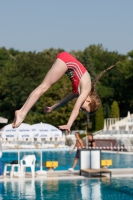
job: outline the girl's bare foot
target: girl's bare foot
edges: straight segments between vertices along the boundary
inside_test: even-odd
[[[15,128],[19,127],[20,125],[23,121],[25,117],[22,116],[21,111],[22,110],[19,110],[15,111],[15,116],[14,120],[12,124],[12,127]]]

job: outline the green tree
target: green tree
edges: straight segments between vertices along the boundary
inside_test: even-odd
[[[103,109],[102,105],[101,105],[96,113],[95,112],[94,123],[95,131],[97,131],[103,129],[104,123],[104,118]]]
[[[109,118],[110,116],[110,109],[109,104],[106,103],[104,106],[104,118]]]
[[[120,116],[120,112],[119,108],[118,103],[117,101],[114,101],[111,106],[110,117],[113,118],[119,118]]]
[[[27,98],[34,88],[38,86],[42,81],[55,60],[56,56],[59,52],[64,51],[63,49],[46,49],[43,51],[38,53],[34,52],[20,52],[13,49],[0,48],[0,115],[4,117],[8,118],[9,123],[13,121],[14,116],[14,112],[16,109],[20,109],[23,104]],[[97,92],[101,99],[104,109],[104,117],[110,117],[110,108],[113,101],[116,100],[119,104],[120,111],[119,115],[124,117],[129,109],[133,113],[133,75],[132,71],[133,67],[133,51],[131,51],[126,55],[122,55],[117,52],[111,52],[106,49],[104,49],[102,45],[91,45],[87,47],[82,51],[70,51],[78,60],[84,64],[90,74],[92,81],[96,78],[99,73],[105,69],[118,61],[122,56],[122,62],[118,65],[103,75],[99,80],[96,86]],[[68,79],[68,77],[64,75],[61,80],[57,83],[48,91],[42,96],[28,114],[25,120],[25,122],[32,124],[32,123],[36,123],[41,121],[47,123],[51,123],[56,126],[61,125],[66,123],[69,118],[71,111],[72,111],[75,100],[74,100],[63,107],[58,109],[54,111],[48,115],[45,115],[43,111],[43,107],[47,105],[51,105],[58,101],[68,94],[71,90],[71,83]],[[73,125],[72,129],[84,129],[87,125],[87,118],[85,113],[81,111],[80,112]],[[97,127],[95,119],[98,113],[93,116],[90,116],[90,130],[92,127],[92,131],[100,128],[95,128]],[[99,108],[98,112],[101,110]]]

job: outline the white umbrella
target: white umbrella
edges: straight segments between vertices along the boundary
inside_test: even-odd
[[[33,138],[33,133],[31,127],[31,125],[24,123],[22,123],[17,129],[18,137],[21,138]]]
[[[130,111],[128,111],[127,115],[127,119],[130,119],[131,117]]]
[[[12,124],[9,124],[3,127],[0,131],[2,135],[3,138],[15,138],[17,137],[20,138],[18,137],[23,138],[33,138],[33,134],[31,129],[31,125],[23,123],[19,126],[19,127],[14,129],[12,128]]]
[[[1,117],[0,118],[0,123],[7,123],[8,121],[8,119]]]
[[[49,138],[53,137],[57,138],[55,137],[60,137],[62,136],[62,132],[57,128],[52,125],[44,123],[40,123],[36,124],[33,124],[32,126],[32,130],[34,133],[34,137]]]
[[[51,129],[52,137],[55,138],[62,137],[62,131],[58,130],[60,129],[55,128],[53,129]]]
[[[12,126],[12,124],[9,124],[5,126],[0,130],[2,138],[17,138],[17,129],[13,129]]]
[[[106,121],[104,119],[104,126],[103,130],[106,131],[107,131]]]

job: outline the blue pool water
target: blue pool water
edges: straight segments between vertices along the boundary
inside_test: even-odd
[[[43,163],[46,161],[58,161],[59,163],[59,167],[55,169],[58,170],[66,170],[70,167],[72,166],[74,157],[75,156],[75,152],[74,151],[71,155],[68,150],[64,151],[58,151],[50,150],[52,151],[47,151],[43,152]],[[101,155],[102,159],[110,159],[113,161],[113,165],[109,168],[133,168],[133,155],[129,154],[125,154],[107,153],[102,153]],[[3,152],[2,161],[4,167],[4,163],[11,163],[11,161],[19,159],[18,158],[18,154],[16,153],[10,153],[5,152],[4,154]],[[20,159],[25,155],[31,154],[35,154],[36,158],[36,170],[38,170],[40,166],[40,153],[38,152],[24,152],[20,153]],[[75,169],[79,170],[79,162]],[[44,168],[45,170],[45,167]]]
[[[42,180],[38,181],[33,179],[31,181],[27,180],[18,180],[16,181],[12,180],[9,182],[0,182],[0,199],[7,200],[17,200],[15,199],[24,200],[60,200],[58,199],[65,200],[133,200],[133,179],[131,178],[124,179],[124,180],[119,178],[115,179],[105,179],[105,178],[101,180],[97,179],[83,180],[72,180],[62,181],[64,180],[56,181],[46,181]]]

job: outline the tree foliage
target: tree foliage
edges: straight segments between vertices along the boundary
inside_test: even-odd
[[[110,117],[113,118],[119,118],[120,116],[120,112],[119,108],[118,103],[117,101],[114,101],[111,106]]]
[[[0,115],[9,119],[9,123],[13,121],[14,115],[14,111],[20,108],[26,100],[29,95],[43,80],[48,70],[49,70],[56,58],[56,55],[60,52],[65,50],[61,49],[47,49],[41,52],[20,52],[13,49],[0,48]],[[84,64],[90,74],[93,81],[96,77],[101,71],[115,63],[122,58],[122,62],[111,70],[104,74],[100,79],[97,84],[96,88],[101,100],[103,106],[104,114],[105,119],[110,116],[110,112],[111,106],[114,101],[118,101],[120,112],[121,117],[125,116],[128,110],[133,111],[133,75],[132,71],[133,67],[133,50],[126,55],[121,55],[117,52],[110,52],[101,45],[91,45],[87,47],[82,51],[70,51],[78,60]],[[66,123],[69,117],[73,107],[75,100],[74,100],[63,107],[54,111],[48,115],[44,115],[43,108],[45,105],[50,106],[64,97],[71,91],[71,83],[65,74],[58,83],[54,84],[54,86],[42,96],[28,114],[25,120],[25,122],[32,124],[34,123],[41,122],[50,123],[56,126],[61,125]],[[87,122],[87,118],[86,114],[81,111],[74,123],[72,129],[85,129]],[[101,109],[101,107],[95,116],[90,119],[95,131],[99,129],[92,123],[96,123],[96,120],[92,121],[94,117],[98,120],[97,114],[98,115]]]
[[[94,129],[95,131],[99,131],[99,130],[103,129],[104,121],[104,116],[103,109],[102,105],[101,105],[95,115],[94,120]]]

